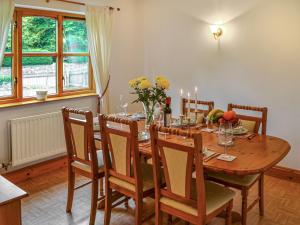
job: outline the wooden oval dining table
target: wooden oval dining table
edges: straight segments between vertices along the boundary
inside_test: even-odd
[[[220,160],[214,157],[209,160],[204,160],[203,163],[204,168],[209,171],[220,172],[228,174],[233,174],[243,176],[253,174],[261,173],[265,172],[277,164],[287,155],[290,150],[290,144],[286,141],[280,138],[266,135],[256,135],[255,137],[249,140],[246,136],[236,136],[234,139],[234,144],[228,148],[228,154],[236,157],[237,158],[230,162]],[[214,133],[202,132],[203,147],[218,153],[224,153],[224,147],[219,145],[217,134]],[[180,138],[172,135],[169,135],[165,137],[171,141],[178,142],[187,145],[193,145],[192,140]],[[145,143],[140,143],[140,152],[146,156],[151,157],[151,144]]]

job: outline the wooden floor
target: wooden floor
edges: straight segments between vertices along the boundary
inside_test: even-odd
[[[23,225],[83,225],[88,224],[89,219],[90,197],[90,186],[87,186],[75,192],[75,195],[72,215],[65,214],[67,182],[66,170],[60,170],[17,184],[31,195],[23,201]],[[256,206],[249,214],[248,225],[300,225],[300,184],[278,179],[271,177],[266,177],[265,188],[266,192],[265,211],[265,217],[259,218],[258,209]],[[130,225],[134,224],[134,204],[130,201],[130,207],[127,211],[123,205],[113,210],[112,216],[111,225]],[[145,201],[145,214],[148,215],[153,212],[153,201],[150,199]],[[96,224],[103,224],[103,211],[98,210],[96,220]],[[234,209],[240,211],[240,196],[238,192],[234,204]],[[210,225],[219,225],[224,224],[224,220],[218,218],[211,222]],[[84,178],[77,177],[78,184],[85,182]],[[154,218],[144,223],[145,224],[154,225]],[[250,200],[256,192],[255,187],[251,193]]]

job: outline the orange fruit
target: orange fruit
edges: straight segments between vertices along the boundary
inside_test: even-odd
[[[233,111],[226,111],[228,112],[224,112],[223,118],[228,121],[234,120],[236,117],[236,113]]]

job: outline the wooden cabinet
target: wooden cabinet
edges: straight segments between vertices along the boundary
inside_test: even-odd
[[[4,177],[0,176],[0,225],[20,225],[22,224],[21,219],[21,199],[27,196],[28,194],[24,191],[6,179]]]

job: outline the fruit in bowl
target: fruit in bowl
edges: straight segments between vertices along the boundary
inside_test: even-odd
[[[219,119],[223,117],[224,113],[224,111],[220,109],[213,109],[212,112],[211,110],[207,116],[208,120],[212,123],[216,123],[220,120]]]
[[[239,119],[238,119],[235,111],[226,111],[228,112],[224,112],[223,116],[218,120],[219,124],[230,123],[232,124],[232,127],[236,127],[239,123]]]
[[[218,125],[226,123],[231,123],[233,127],[237,126],[239,122],[239,120],[236,115],[236,112],[234,111],[230,111],[224,112],[223,110],[219,109],[214,109],[209,113],[207,117],[210,122],[218,126]]]

